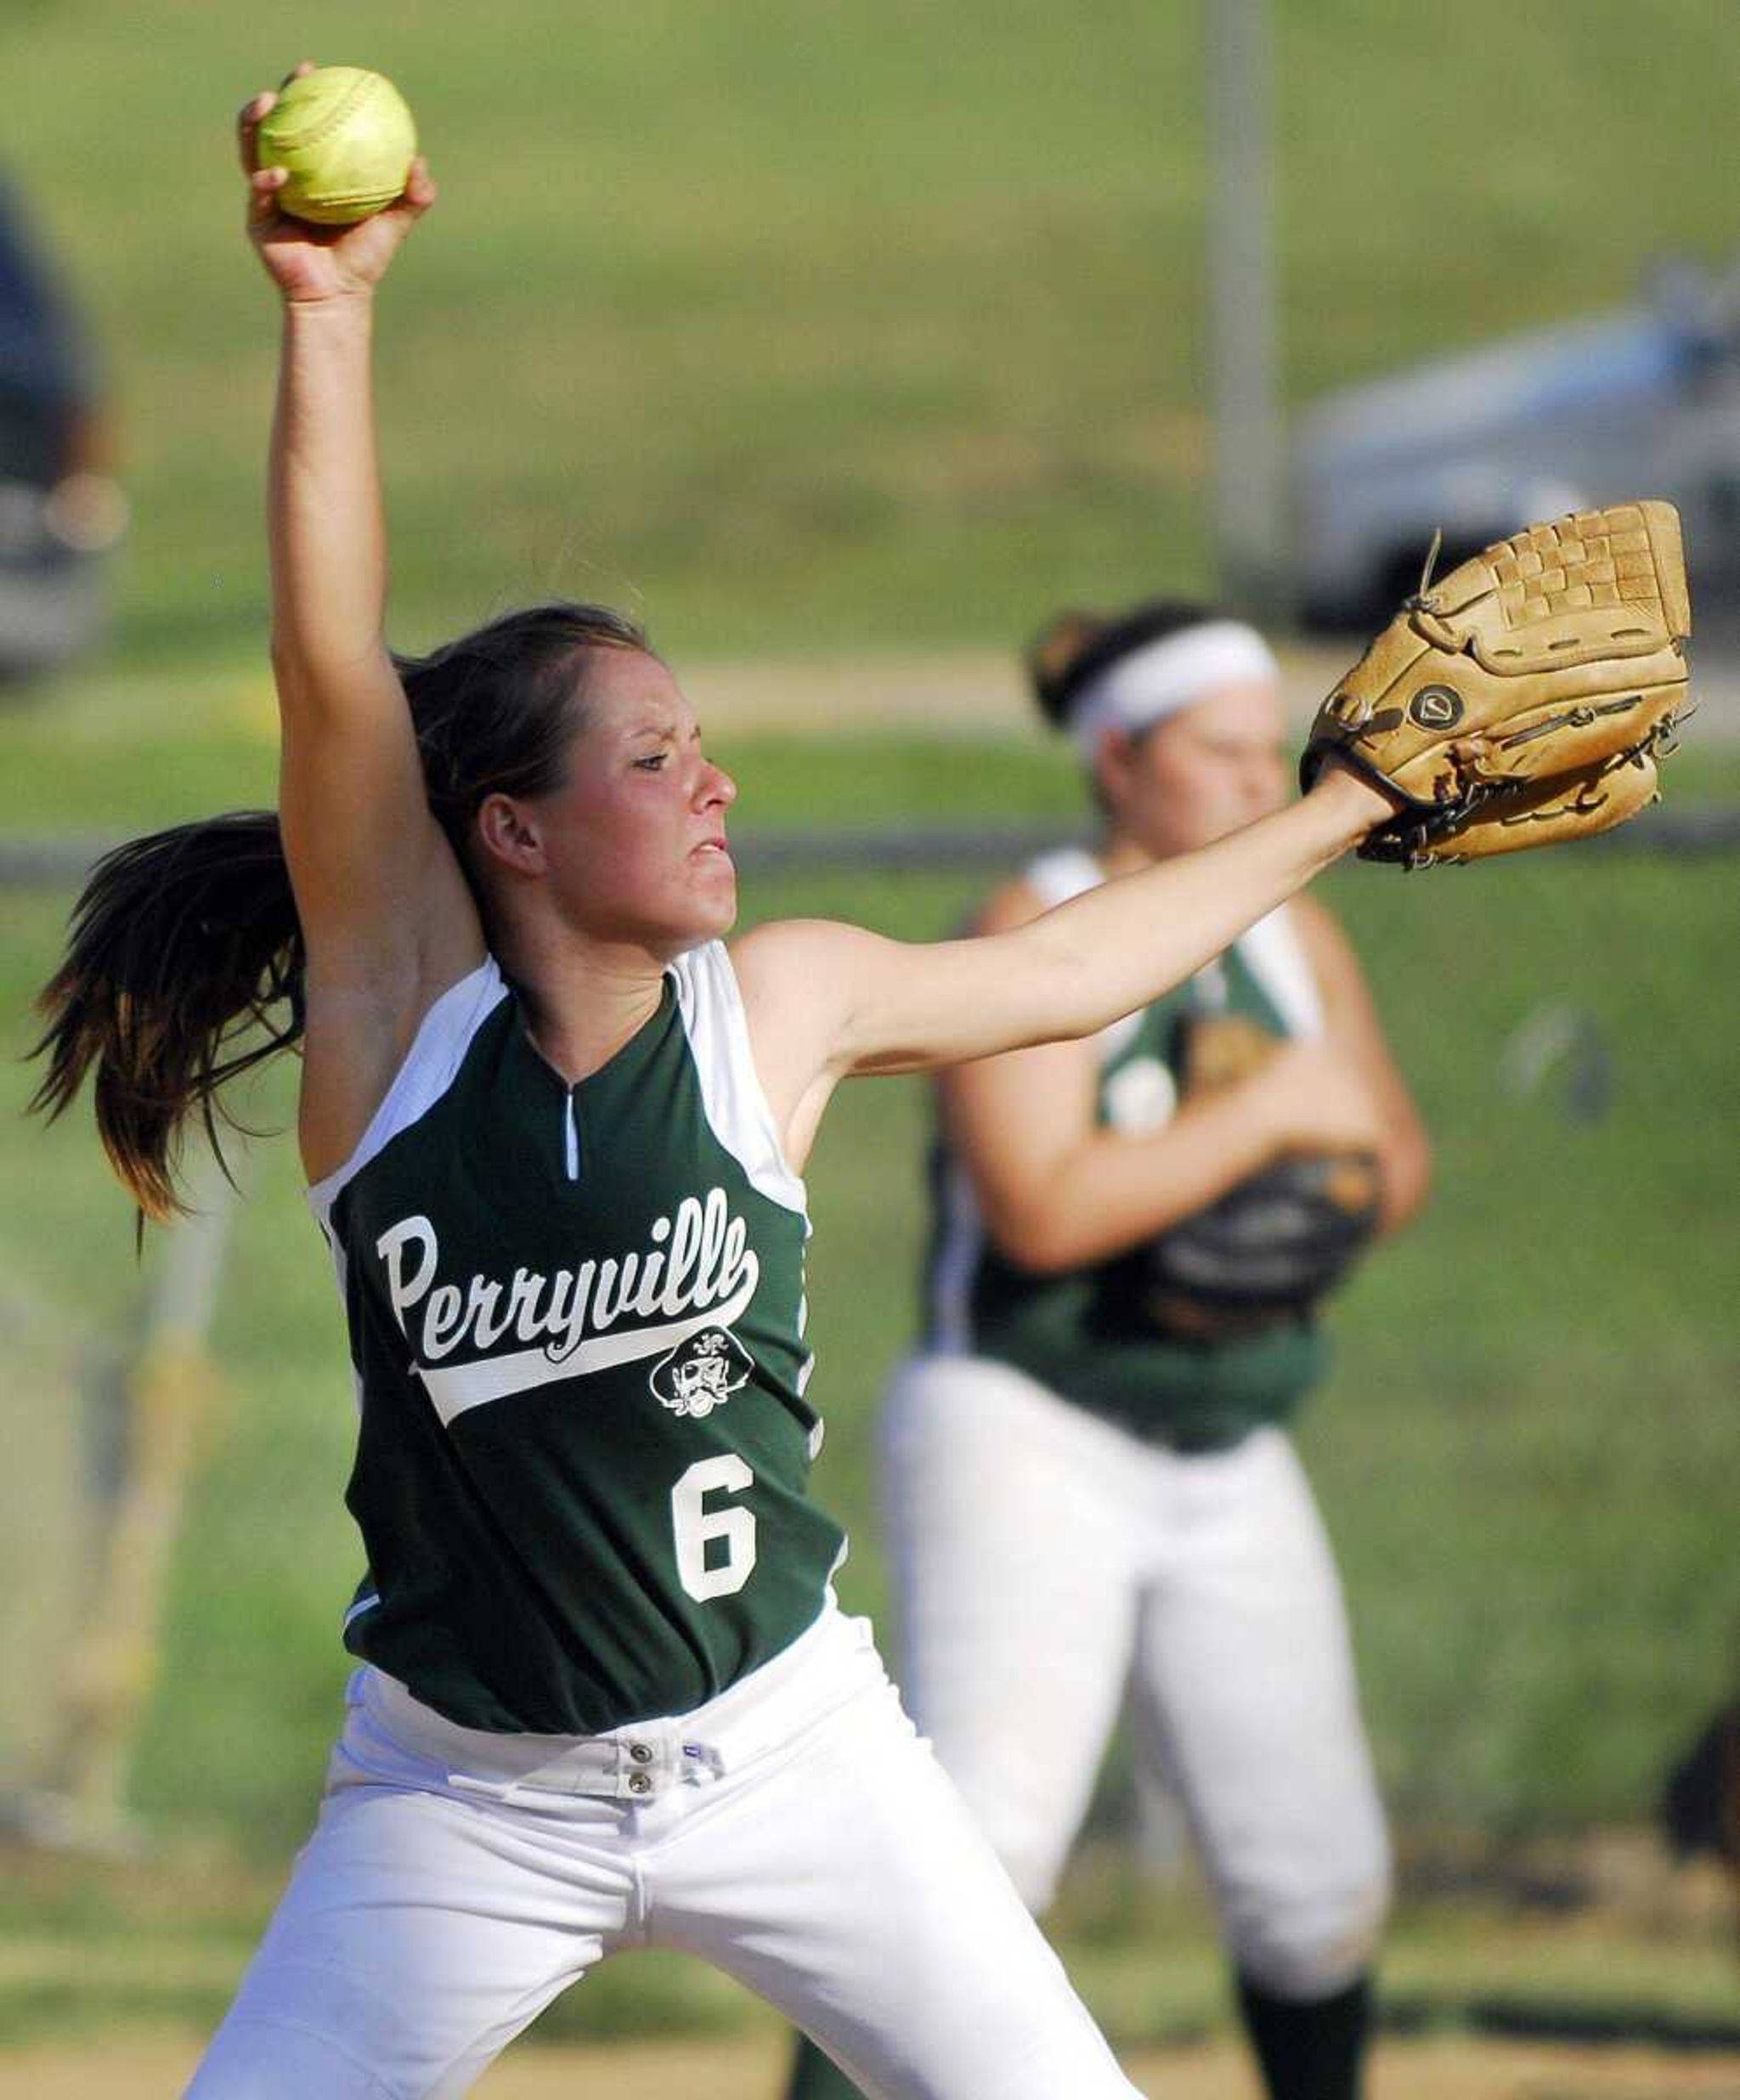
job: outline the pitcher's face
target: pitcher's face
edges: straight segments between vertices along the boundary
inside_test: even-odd
[[[556,789],[518,805],[540,847],[534,878],[547,883],[564,920],[596,940],[633,942],[661,954],[674,954],[726,932],[736,917],[736,874],[726,840],[725,816],[737,792],[730,776],[704,757],[696,717],[666,665],[641,651],[609,649],[595,652],[587,667],[583,725],[571,741],[564,780]]]

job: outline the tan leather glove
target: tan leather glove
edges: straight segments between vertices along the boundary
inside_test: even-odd
[[[1460,861],[1607,831],[1657,798],[1656,759],[1671,748],[1673,725],[1687,710],[1684,643],[1692,625],[1679,517],[1670,503],[1647,500],[1568,517],[1499,542],[1411,597],[1318,710],[1301,761],[1302,781],[1308,788],[1330,754],[1408,799],[1408,804],[1360,846],[1361,857],[1415,867]]]

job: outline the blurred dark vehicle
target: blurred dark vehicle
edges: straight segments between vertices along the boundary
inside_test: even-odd
[[[1444,534],[1438,573],[1530,522],[1633,497],[1664,497],[1680,506],[1693,579],[1732,584],[1740,572],[1740,265],[1723,277],[1681,260],[1658,266],[1637,305],[1607,315],[1540,330],[1320,398],[1298,419],[1292,453],[1297,595],[1308,626],[1364,628],[1389,617],[1417,582],[1434,529]]]
[[[16,191],[0,177],[0,681],[14,682],[53,668],[97,642],[106,623],[108,556],[125,530],[127,503],[113,477],[110,428],[88,341],[56,274],[30,233]]]

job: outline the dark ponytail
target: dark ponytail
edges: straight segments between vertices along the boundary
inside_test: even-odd
[[[187,1207],[177,1182],[185,1128],[196,1115],[221,1160],[220,1124],[238,1127],[218,1097],[224,1083],[297,1043],[305,1030],[305,948],[274,812],[235,812],[134,840],[107,854],[93,868],[74,912],[65,958],[36,1002],[48,1025],[33,1054],[46,1056],[48,1066],[30,1105],[52,1120],[68,1108],[90,1072],[99,1133],[110,1161],[144,1216],[164,1222]],[[468,875],[471,821],[489,793],[538,796],[561,784],[570,742],[583,723],[586,657],[597,649],[647,649],[643,630],[608,608],[559,602],[510,613],[425,657],[394,658],[411,712],[430,804]]]
[[[174,1184],[183,1125],[197,1112],[218,1155],[219,1087],[293,1043],[302,1035],[304,952],[275,813],[244,811],[178,827],[121,845],[97,862],[75,910],[66,956],[37,1002],[51,1024],[34,1053],[48,1056],[48,1069],[30,1106],[54,1119],[72,1102],[87,1072],[94,1070],[93,1106],[108,1159],[145,1215],[162,1222],[184,1207]]]

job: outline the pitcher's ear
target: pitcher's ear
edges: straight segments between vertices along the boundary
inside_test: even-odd
[[[481,844],[488,857],[523,876],[542,873],[545,864],[543,838],[536,817],[526,805],[505,794],[495,792],[485,797],[474,819]]]

